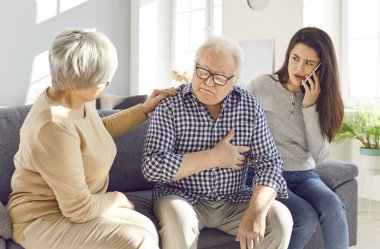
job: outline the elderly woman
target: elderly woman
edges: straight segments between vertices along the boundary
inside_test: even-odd
[[[117,58],[116,49],[108,38],[101,33],[85,30],[67,30],[57,35],[51,48],[49,57],[52,83],[34,104],[21,129],[19,149],[14,159],[15,169],[11,184],[13,190],[7,207],[13,222],[13,239],[27,249],[110,248],[158,248],[158,236],[154,225],[148,218],[133,210],[133,205],[121,192],[106,192],[108,184],[109,171],[116,154],[116,147],[112,138],[132,129],[145,120],[148,113],[155,109],[158,103],[167,96],[177,94],[175,89],[155,90],[148,100],[144,103],[104,118],[100,118],[92,101],[100,96],[104,89],[111,81],[117,67]]]

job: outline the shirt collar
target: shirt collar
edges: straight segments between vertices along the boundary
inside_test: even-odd
[[[193,95],[192,90],[192,86],[191,82],[187,84],[184,84],[180,86],[179,87],[180,92],[183,98],[185,98]],[[231,97],[229,96],[234,96],[235,99],[235,95],[238,100],[239,100],[242,94],[242,88],[241,90],[238,86],[234,85],[231,92],[230,93],[226,98],[226,99],[230,99]]]

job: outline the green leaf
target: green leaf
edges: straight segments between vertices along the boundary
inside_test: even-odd
[[[348,140],[357,139],[362,143],[365,148],[371,148],[380,149],[380,113],[371,111],[367,109],[357,109],[355,112],[347,114],[344,119],[341,128],[334,138],[334,142],[343,142]]]

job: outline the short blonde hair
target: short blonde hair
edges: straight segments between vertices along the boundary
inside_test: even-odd
[[[49,60],[53,86],[60,90],[75,90],[87,88],[99,84],[108,82],[113,76],[116,70],[118,64],[116,50],[111,41],[102,33],[85,29],[74,29],[70,30],[66,30],[58,34],[54,40],[51,48],[49,52]]]
[[[242,70],[243,66],[243,52],[241,47],[237,42],[226,36],[213,36],[207,40],[197,49],[195,57],[196,61],[198,61],[204,51],[208,49],[211,49],[219,53],[226,53],[231,54],[235,61],[236,65],[236,75],[240,74]]]

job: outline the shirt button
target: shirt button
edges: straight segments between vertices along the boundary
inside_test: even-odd
[[[293,103],[292,101],[292,105],[295,105],[294,101]]]
[[[292,115],[294,112],[295,111],[291,111]]]

